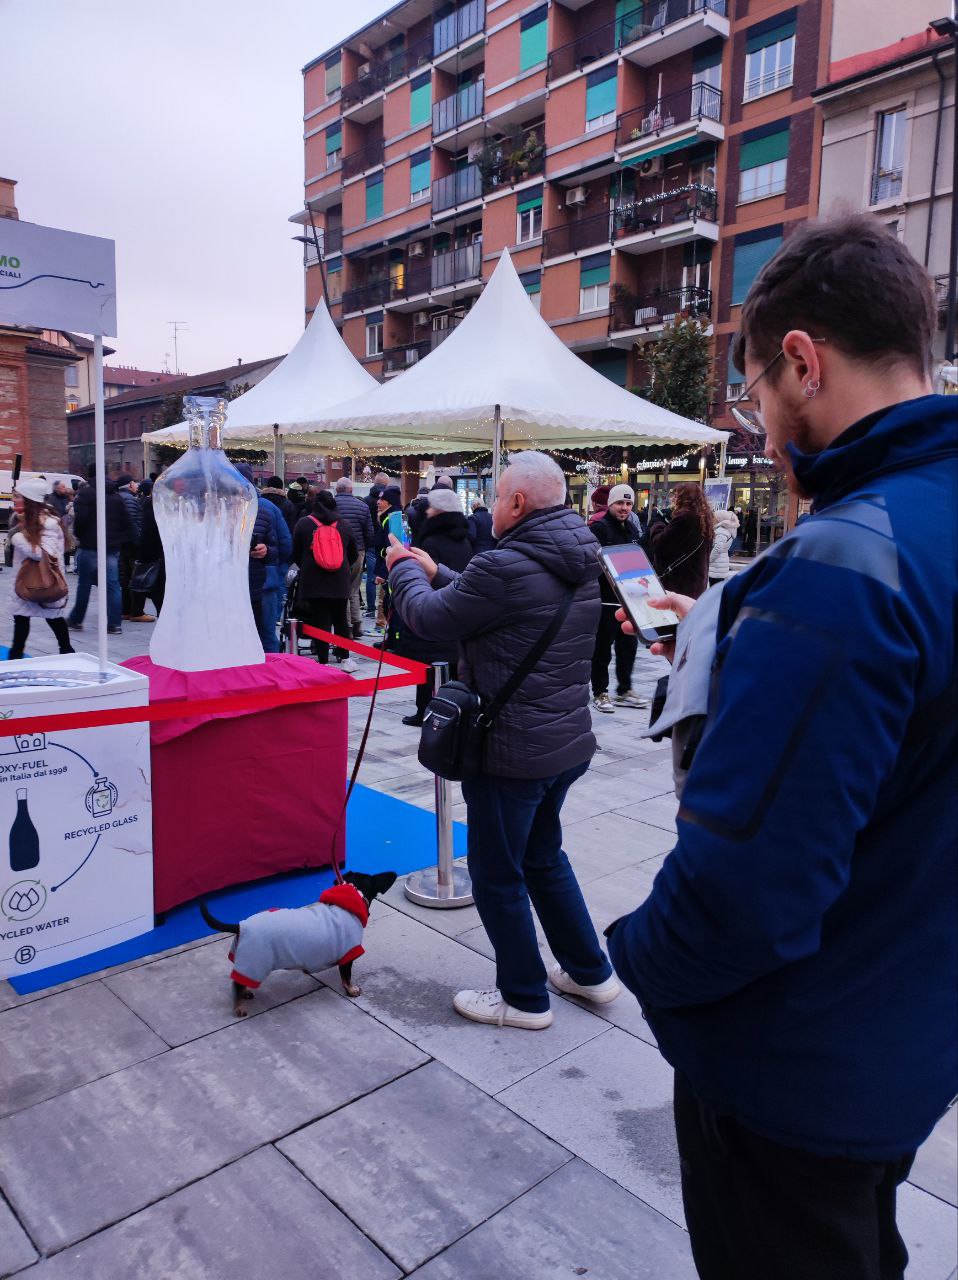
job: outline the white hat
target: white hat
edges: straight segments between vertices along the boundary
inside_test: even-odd
[[[428,509],[444,513],[462,513],[462,503],[456,491],[445,488],[430,491],[427,497]]]
[[[621,483],[612,487],[609,493],[608,500],[609,507],[614,503],[621,500],[626,500],[631,501],[634,505],[635,497],[633,489],[627,484]]]
[[[45,479],[25,477],[16,481],[15,486],[15,492],[25,499],[40,504],[45,503],[50,491],[50,485]]]

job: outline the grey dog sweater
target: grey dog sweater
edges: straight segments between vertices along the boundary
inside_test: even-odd
[[[276,909],[260,912],[242,922],[236,944],[229,957],[233,963],[232,980],[254,990],[275,969],[291,969],[317,971],[352,960],[364,953],[361,940],[368,917],[366,902],[354,885],[342,884],[325,891],[317,902],[298,909]]]

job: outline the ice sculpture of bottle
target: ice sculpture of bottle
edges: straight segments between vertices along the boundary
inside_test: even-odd
[[[190,449],[160,476],[153,489],[154,510],[164,549],[166,576],[165,599],[150,642],[150,658],[158,665],[182,671],[208,670],[264,663],[264,653],[252,613],[248,580],[251,536],[257,508],[256,490],[232,467],[220,445],[220,434],[226,415],[226,401],[210,397],[187,397],[184,401],[190,432]]]

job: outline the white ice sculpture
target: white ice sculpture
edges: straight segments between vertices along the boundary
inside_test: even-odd
[[[220,433],[226,417],[226,401],[211,397],[187,397],[184,402],[190,429],[190,449],[160,476],[153,489],[154,510],[164,549],[166,576],[165,598],[150,642],[150,656],[155,664],[182,671],[210,670],[265,663],[265,657],[252,612],[249,587],[250,543],[258,502],[255,490],[230,463],[220,445]]]

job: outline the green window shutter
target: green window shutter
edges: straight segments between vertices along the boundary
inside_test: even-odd
[[[328,97],[341,87],[342,77],[341,55],[337,53],[326,61],[324,68],[325,74],[325,92]]]
[[[337,257],[336,259],[326,262],[326,267],[327,275],[331,275],[340,272],[342,269],[342,257]]]
[[[731,301],[732,305],[742,304],[752,284],[762,269],[778,250],[782,243],[782,233],[781,226],[738,236],[735,240],[733,263],[733,281]]]
[[[611,256],[610,252],[586,256],[580,260],[580,288],[586,288],[591,286],[609,283]]]
[[[431,74],[427,73],[410,82],[410,125],[415,127],[429,122],[431,117]]]
[[[613,64],[588,75],[586,79],[586,104],[585,119],[590,121],[602,115],[615,112],[616,104],[616,66]]]
[[[747,32],[746,45],[746,53],[750,53],[785,40],[796,34],[796,21],[793,10],[790,15],[783,15],[756,25]]]
[[[537,207],[541,207],[543,202],[543,188],[540,186],[523,193],[517,207],[517,213],[521,213]]]
[[[637,39],[641,33],[640,29],[644,22],[644,10],[641,4],[637,4],[635,0],[616,0],[615,23],[616,46],[620,47]]]
[[[334,151],[340,150],[342,143],[342,134],[341,125],[337,125],[328,127],[325,136],[325,147],[327,156]]]
[[[547,55],[547,6],[542,7],[523,17],[520,21],[520,70],[524,71],[546,61]]]
[[[745,382],[744,373],[735,365],[732,353],[732,346],[730,343],[728,352],[727,369],[727,384],[732,385]]]
[[[429,188],[431,164],[430,154],[428,150],[413,155],[410,160],[410,188],[412,194]]]
[[[789,147],[789,127],[755,138],[749,138],[748,134],[741,147],[739,165],[740,170],[753,168],[787,158]]]
[[[383,175],[379,173],[366,179],[365,217],[367,222],[382,216],[384,208],[383,195],[384,197]]]
[[[529,272],[521,273],[519,278],[527,294],[533,294],[541,292],[541,270],[537,269]]]
[[[625,387],[627,378],[627,352],[597,352],[593,357],[592,368],[597,372],[618,386]]]
[[[722,62],[723,52],[723,39],[719,37],[698,47],[693,56],[693,74],[702,72]]]

